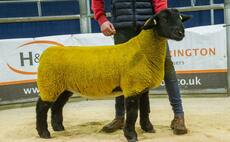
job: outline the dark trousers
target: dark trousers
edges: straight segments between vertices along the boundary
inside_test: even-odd
[[[169,48],[167,48],[166,58],[165,65],[165,74],[164,78],[165,84],[169,99],[171,105],[174,113],[174,115],[179,116],[184,114],[183,109],[182,103],[179,86],[178,87],[178,82],[176,77],[176,73],[171,58],[169,50]],[[118,29],[117,28],[116,33],[114,36],[114,43],[117,44],[123,43],[127,41],[133,37],[139,34],[140,30],[138,30],[131,28],[127,28],[123,29]],[[115,98],[115,107],[116,117],[123,117],[125,112],[124,103],[124,96],[120,96]],[[148,106],[149,108],[150,111],[150,106]],[[146,100],[147,102],[150,100]]]

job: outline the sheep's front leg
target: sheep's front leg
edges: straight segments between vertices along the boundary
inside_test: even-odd
[[[145,91],[140,97],[140,107],[139,105],[140,113],[140,122],[141,128],[145,131],[149,133],[154,133],[155,131],[153,126],[149,118],[150,108],[149,98],[148,91]]]
[[[126,120],[125,125],[123,130],[124,132],[125,137],[127,138],[128,142],[135,142],[139,139],[137,139],[137,134],[135,130],[135,124],[137,119],[138,113],[138,108],[140,95],[134,95],[136,96],[132,96],[125,98],[126,115]]]
[[[36,105],[36,128],[38,133],[41,138],[51,138],[50,133],[48,130],[47,119],[47,113],[52,104],[51,102],[46,102],[41,100],[41,98],[39,98]]]

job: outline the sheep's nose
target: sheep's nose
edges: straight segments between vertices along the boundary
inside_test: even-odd
[[[182,31],[178,31],[178,35],[183,36],[183,32]]]
[[[184,36],[184,32],[181,30],[177,29],[176,32],[176,33],[179,37],[183,37]]]

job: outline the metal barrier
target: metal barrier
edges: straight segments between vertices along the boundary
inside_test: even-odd
[[[93,16],[94,15],[90,13],[90,1],[88,0],[75,0],[77,1],[79,1],[80,9],[80,14],[73,15],[69,15],[61,16],[63,15],[57,16],[42,16],[42,12],[41,3],[44,2],[49,2],[68,1],[74,1],[74,0],[2,0],[1,2],[0,0],[0,4],[5,3],[34,3],[36,2],[37,4],[38,16],[34,17],[25,17],[5,18],[0,18],[0,23],[6,23],[25,22],[33,22],[50,21],[69,20],[78,20],[79,18],[80,22],[81,32],[84,33],[89,33],[92,31],[91,28],[91,19]],[[209,0],[211,5],[197,6],[195,6],[196,0],[191,0],[191,7],[183,7],[177,8],[182,12],[200,11],[207,10],[211,10],[211,24],[214,24],[214,10],[223,9],[224,9],[224,4],[213,4],[213,0]],[[109,18],[111,16],[110,13],[106,13]]]
[[[92,31],[91,28],[91,22],[90,20],[93,16],[93,14],[90,14],[90,5],[89,0],[77,0],[75,1],[79,1],[80,7],[80,14],[73,15],[57,16],[42,16],[41,3],[42,2],[49,2],[68,1],[74,1],[72,0],[2,0],[4,1],[0,1],[0,5],[2,3],[28,3],[35,2],[37,3],[38,15],[37,17],[25,17],[5,18],[0,18],[0,23],[6,23],[25,22],[32,22],[49,21],[68,20],[73,20],[80,19],[81,31],[83,33],[89,33]],[[214,11],[212,10],[224,9],[224,4],[213,4],[213,0],[209,0],[211,5],[197,6],[195,6],[196,0],[191,0],[191,7],[179,7],[178,9],[182,12],[200,11],[207,10],[211,10],[211,24],[214,24]],[[110,13],[106,13],[109,18],[111,16]]]
[[[8,23],[25,22],[33,22],[50,21],[69,20],[74,20],[79,19],[81,18],[80,14],[72,15],[67,15],[61,16],[63,15],[57,16],[42,16],[41,3],[42,2],[50,2],[67,1],[74,1],[72,0],[2,0],[4,1],[0,1],[0,4],[5,3],[35,3],[35,2],[37,3],[38,15],[39,16],[33,17],[24,17],[6,18],[0,18],[0,23]],[[83,3],[80,3],[82,8],[83,7],[85,6],[85,0],[80,0]],[[86,13],[81,13],[84,14]]]
[[[92,29],[91,31],[91,24],[90,9],[90,4],[88,0],[79,0],[80,8],[80,14],[81,16],[80,21],[81,33],[91,33]]]
[[[224,3],[225,7],[224,8],[224,14],[225,24],[227,25],[226,28],[226,34],[227,50],[227,74],[228,86],[227,91],[229,96],[230,94],[230,0],[225,0]]]
[[[5,18],[0,18],[0,23],[6,23],[25,22],[33,22],[50,21],[69,20],[75,20],[80,19],[81,34],[82,33],[89,33],[92,31],[91,26],[91,19],[93,16],[93,14],[90,14],[90,5],[89,0],[77,0],[75,1],[79,1],[80,7],[80,14],[73,15],[57,16],[42,16],[41,3],[42,2],[49,2],[68,1],[74,1],[72,0],[19,0],[2,0],[4,1],[0,1],[0,5],[2,3],[28,3],[35,2],[37,3],[38,15],[37,17],[25,17]],[[214,10],[223,9],[224,9],[224,5],[222,4],[213,4],[213,0],[210,0],[210,4],[212,5],[199,6],[195,6],[196,0],[191,0],[191,7],[182,7],[178,8],[181,12],[200,11],[207,10],[211,10],[211,24],[214,24]],[[110,13],[107,13],[108,18],[109,17],[111,16]]]

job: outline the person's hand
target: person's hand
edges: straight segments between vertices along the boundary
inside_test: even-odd
[[[106,36],[110,36],[115,34],[116,32],[116,31],[112,23],[108,21],[107,21],[103,23],[100,27],[102,33]]]

